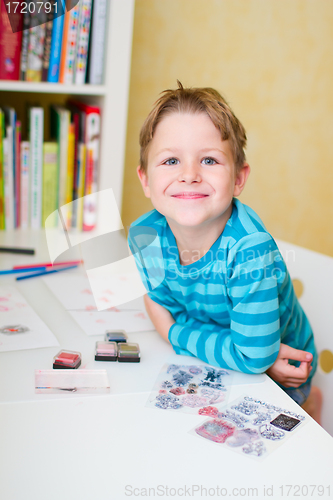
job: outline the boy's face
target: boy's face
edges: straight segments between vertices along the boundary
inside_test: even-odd
[[[233,196],[238,196],[242,191],[250,170],[247,163],[236,175],[236,170],[231,149],[228,141],[222,141],[220,133],[206,113],[195,114],[173,113],[163,118],[157,126],[152,140],[149,147],[147,172],[143,173],[138,166],[138,174],[146,196],[150,198],[154,207],[166,217],[171,228],[200,227],[210,227],[215,224],[221,225],[222,231],[231,213],[231,205]]]

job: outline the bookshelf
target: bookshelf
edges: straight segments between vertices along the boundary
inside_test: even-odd
[[[20,81],[0,81],[0,102],[6,101],[6,104],[15,106],[24,123],[24,108],[26,103],[42,105],[47,109],[48,105],[54,103],[63,104],[72,96],[83,101],[101,107],[101,130],[98,190],[112,188],[120,211],[121,210],[126,133],[132,40],[134,9],[134,0],[109,0],[108,15],[104,75],[104,85],[98,85],[69,85],[58,83],[36,83]],[[46,125],[45,136],[47,141],[49,132]],[[47,114],[44,120],[47,124],[48,118]],[[17,229],[13,232],[18,233],[21,229]],[[25,122],[22,128],[26,127]]]
[[[39,83],[20,81],[0,80],[0,91],[6,91],[26,93],[61,94],[76,95],[89,95],[104,96],[107,91],[107,85],[96,85],[86,84],[82,85],[72,84],[71,85],[65,84],[41,82]]]

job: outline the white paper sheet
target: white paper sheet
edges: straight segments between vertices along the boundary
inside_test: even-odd
[[[122,329],[129,333],[145,331],[150,331],[155,329],[146,312],[144,312],[137,310],[139,311],[90,311],[69,311],[69,313],[73,318],[85,332],[88,335],[104,335],[106,330],[110,329]]]
[[[51,275],[53,276],[42,278],[52,292],[87,335],[104,335],[106,329],[122,329],[129,333],[154,330],[154,327],[147,314],[144,306],[143,297],[138,298],[124,304],[101,311],[97,311],[97,306],[90,286],[89,279],[85,276],[75,276]],[[99,298],[100,302],[108,303],[110,297],[117,294],[117,287],[115,282],[113,286],[109,284]]]
[[[65,276],[58,273],[48,277],[44,277],[43,280],[67,311],[97,311],[97,305],[87,276]],[[103,291],[98,298],[99,303],[103,303],[107,306],[109,303],[112,308],[112,302],[111,297],[117,296],[117,283],[108,282]],[[131,310],[145,312],[143,297],[140,297],[129,302],[119,305],[113,309],[122,311]],[[124,274],[123,279],[127,277]]]
[[[55,336],[40,318],[15,287],[10,286],[0,287],[0,352],[30,349],[55,346],[60,346]]]

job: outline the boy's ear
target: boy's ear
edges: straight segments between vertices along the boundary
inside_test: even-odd
[[[239,196],[243,190],[245,186],[247,180],[250,173],[250,167],[248,163],[244,163],[243,167],[237,172],[235,180],[234,195],[235,196]]]
[[[137,173],[143,189],[144,193],[146,197],[150,198],[150,191],[148,179],[148,175],[142,170],[140,164],[137,168]]]

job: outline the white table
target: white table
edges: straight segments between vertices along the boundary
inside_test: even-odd
[[[198,416],[165,412],[144,407],[149,394],[161,366],[172,357],[173,349],[154,332],[129,334],[130,340],[140,344],[142,359],[140,364],[106,363],[111,387],[111,395],[91,396],[72,395],[34,395],[34,369],[39,368],[51,368],[53,355],[58,351],[58,347],[12,352],[0,353],[0,500],[47,500],[60,499],[89,500],[93,499],[104,500],[142,497],[155,498],[166,497],[219,498],[223,496],[249,498],[294,498],[295,493],[308,498],[333,498],[332,468],[333,464],[332,438],[311,419],[290,438],[261,463],[190,435],[190,430],[206,418]],[[101,368],[101,364],[93,360],[94,343],[102,337],[87,337],[54,297],[40,278],[21,282],[18,288],[32,306],[57,337],[62,348],[81,350],[83,361],[82,366],[88,368]],[[249,375],[245,380],[247,385],[233,385],[230,401],[245,393],[300,413],[299,407],[267,377],[263,376],[264,383],[251,383],[258,380]],[[27,232],[25,246],[38,240],[39,253],[33,258],[0,255],[1,268],[16,263],[47,260],[42,235]],[[0,235],[0,244],[16,244],[14,233]],[[311,497],[312,485],[324,485],[324,493],[321,497],[316,489]],[[1,278],[0,284],[14,284],[13,278]]]

